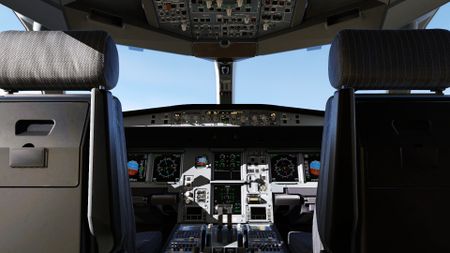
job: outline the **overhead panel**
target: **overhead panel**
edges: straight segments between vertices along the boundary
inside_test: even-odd
[[[282,30],[290,27],[292,22],[294,10],[297,0],[189,0],[153,0],[158,17],[159,27],[165,29],[183,36],[190,37],[198,41],[226,40],[237,41],[253,40],[260,36]]]

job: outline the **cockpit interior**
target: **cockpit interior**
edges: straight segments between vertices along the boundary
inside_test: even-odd
[[[0,0],[1,4],[11,9],[26,31],[0,31],[0,88],[5,91],[0,98],[0,252],[138,253],[352,253],[449,252],[450,204],[450,98],[445,91],[450,85],[450,30],[426,28],[436,13],[448,1],[432,0],[123,0]],[[119,83],[119,56],[116,44],[203,58],[214,63],[217,104],[183,104],[124,111],[114,89]],[[322,110],[267,104],[240,104],[235,102],[237,63],[249,58],[293,50],[319,46],[331,43],[327,64],[329,84],[334,90]],[[150,68],[146,74],[141,78],[153,78]]]

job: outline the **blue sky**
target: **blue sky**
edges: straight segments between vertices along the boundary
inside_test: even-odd
[[[128,110],[191,103],[215,103],[215,79],[213,62],[189,56],[185,56],[148,50],[142,52],[130,50],[125,46],[119,46],[120,68],[120,75],[119,82],[113,93],[121,100],[124,110]],[[259,103],[280,105],[323,110],[327,99],[333,92],[328,80],[327,65],[329,46],[323,46],[321,50],[310,51],[304,50],[298,50],[266,56],[262,56],[240,61],[236,65],[236,76],[235,85],[236,103]],[[0,31],[11,30],[23,30],[23,28],[11,10],[0,4]],[[440,9],[430,24],[427,28],[441,28],[450,30],[450,3]]]

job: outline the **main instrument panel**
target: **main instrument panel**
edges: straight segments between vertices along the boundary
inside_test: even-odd
[[[133,188],[167,188],[168,192],[177,193],[184,200],[180,202],[178,222],[215,222],[218,218],[219,208],[228,211],[232,214],[233,223],[259,222],[264,221],[273,222],[273,194],[285,192],[287,188],[296,189],[300,194],[303,190],[305,196],[312,195],[310,191],[315,191],[320,170],[320,150],[270,150],[249,148],[236,150],[224,149],[192,149],[169,151],[158,150],[136,151],[130,152],[128,156],[128,169]]]
[[[232,105],[226,106],[191,105],[152,109],[127,113],[124,118],[128,149],[128,171],[133,191],[142,194],[146,192],[158,192],[158,197],[151,196],[151,202],[164,213],[168,205],[175,211],[172,217],[177,219],[176,226],[168,237],[164,252],[287,252],[285,245],[275,225],[277,214],[282,210],[309,213],[314,210],[316,190],[320,171],[320,150],[323,116],[320,112],[273,106],[247,105],[243,106]]]

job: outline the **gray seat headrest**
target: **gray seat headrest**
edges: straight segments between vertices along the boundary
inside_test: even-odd
[[[345,87],[367,90],[384,90],[404,89],[413,90],[442,90],[450,86],[450,32],[445,30],[344,30],[339,32],[332,43],[329,55],[329,64],[328,68],[330,83],[337,89]]]
[[[0,88],[7,90],[88,90],[95,87],[114,88],[118,80],[119,66],[117,49],[113,40],[106,32],[98,31],[51,31],[29,32],[8,31],[0,33]]]

